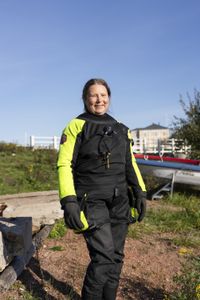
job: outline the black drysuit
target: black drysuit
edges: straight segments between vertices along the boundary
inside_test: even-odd
[[[144,183],[134,157],[131,152],[131,143],[130,134],[128,128],[107,114],[101,116],[97,116],[89,113],[84,113],[74,119],[70,122],[64,130],[62,136],[58,159],[59,189],[60,193],[61,205],[63,206],[70,201],[77,201],[84,212],[90,228],[83,233],[85,238],[89,252],[91,260],[87,270],[82,291],[82,299],[86,300],[115,300],[121,270],[123,262],[123,252],[126,235],[131,216],[130,209],[130,204],[127,191],[129,185],[132,189],[133,193],[136,198],[146,191]]]

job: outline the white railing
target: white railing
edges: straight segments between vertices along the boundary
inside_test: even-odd
[[[170,153],[174,154],[179,153],[186,154],[190,153],[191,147],[186,144],[183,140],[171,139],[167,139],[162,141],[160,140],[154,140],[138,139],[134,139],[134,144],[132,148],[134,153],[141,153],[145,154],[152,153],[156,154],[163,155],[166,153]],[[42,148],[54,149],[58,150],[59,149],[60,137],[55,136],[51,137],[44,137],[30,136],[30,147],[35,148],[33,149]]]
[[[186,154],[190,153],[191,149],[191,146],[187,145],[185,141],[172,138],[173,139],[159,140],[154,140],[138,139],[134,139],[133,152],[136,153],[151,153],[155,154],[158,153],[159,155],[163,155],[166,153],[170,153],[174,154],[179,153]]]
[[[35,148],[33,149],[43,148],[54,149],[58,150],[59,149],[60,137],[55,136],[51,137],[44,137],[30,136],[30,147]]]

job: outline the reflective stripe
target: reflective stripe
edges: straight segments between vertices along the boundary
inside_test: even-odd
[[[75,144],[76,142],[77,136],[82,130],[83,126],[86,122],[83,120],[77,119],[73,119],[64,130],[63,132],[67,137],[67,141],[60,145],[57,164],[58,169],[59,187],[59,193],[60,199],[61,199],[67,196],[76,195],[76,192],[74,187],[74,183],[72,166],[72,162]]]
[[[74,230],[75,233],[81,233],[89,228],[89,224],[88,224],[87,220],[83,211],[81,211],[80,214],[80,219],[83,224],[83,227],[79,230]]]
[[[130,149],[132,161],[132,165],[136,174],[138,181],[138,182],[140,186],[142,191],[146,192],[146,188],[142,177],[135,158],[133,153],[132,152],[132,146],[130,142]],[[128,129],[128,138],[131,140],[132,139],[130,131]]]

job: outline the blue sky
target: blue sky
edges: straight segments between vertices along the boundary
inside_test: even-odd
[[[112,94],[110,114],[131,128],[148,126],[153,122],[166,126],[170,125],[174,115],[179,116],[183,114],[179,101],[181,93],[187,103],[187,93],[193,96],[194,89],[200,90],[200,0],[194,0],[122,0],[75,0],[0,0],[0,141],[27,143],[29,135],[42,136],[60,135],[62,130],[69,121],[83,111],[81,96],[83,86],[87,80],[93,77],[102,77],[110,84]]]

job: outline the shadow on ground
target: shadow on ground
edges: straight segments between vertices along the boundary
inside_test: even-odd
[[[32,258],[26,270],[25,269],[19,278],[18,278],[28,291],[35,297],[46,300],[59,300],[61,294],[66,297],[73,300],[81,300],[80,294],[79,296],[72,286],[64,282],[58,280],[54,277],[47,271],[41,268],[39,262],[36,258]],[[120,295],[121,299],[128,300],[163,300],[164,296],[164,290],[157,288],[149,288],[147,282],[143,282],[136,279],[128,278],[122,278],[121,281]]]
[[[124,296],[124,299],[129,300],[163,300],[164,298],[164,293],[163,289],[155,288],[149,288],[146,282],[142,282],[137,280],[135,280],[128,278],[122,278],[121,281],[122,287],[121,292]]]
[[[38,260],[34,258],[32,258],[26,270],[25,269],[19,278],[18,278],[25,287],[27,291],[31,292],[31,293],[34,297],[38,297],[39,299],[52,300],[59,300],[59,295],[58,296],[54,296],[50,294],[49,294],[48,290],[52,290],[50,289],[53,288],[53,290],[57,292],[57,294],[62,294],[66,296],[69,296],[69,299],[77,300],[81,299],[80,295],[74,290],[72,286],[67,284],[64,282],[58,280],[51,275],[48,271],[44,270],[41,268]]]

